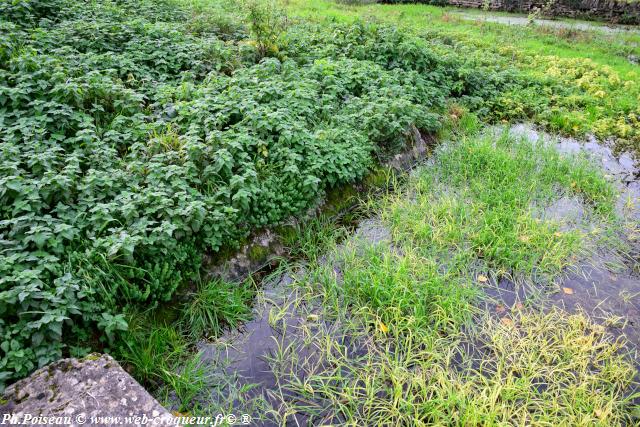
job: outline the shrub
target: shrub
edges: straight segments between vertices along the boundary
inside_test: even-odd
[[[280,38],[285,29],[286,21],[286,15],[279,7],[275,0],[245,0],[244,5],[247,17],[252,34],[255,38],[259,54],[262,57],[276,55],[279,49],[278,44]]]

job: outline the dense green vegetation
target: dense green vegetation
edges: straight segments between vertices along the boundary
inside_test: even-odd
[[[323,0],[311,2],[291,0],[288,7],[292,14],[316,21],[353,23],[365,19],[383,23],[390,23],[418,35],[436,45],[444,42],[444,52],[454,52],[460,57],[475,57],[480,54],[488,62],[502,65],[500,69],[512,68],[517,73],[518,83],[495,98],[490,114],[493,120],[532,120],[554,131],[577,136],[593,133],[602,138],[615,137],[617,149],[640,152],[640,76],[637,66],[627,58],[640,56],[640,35],[636,32],[610,34],[572,29],[557,29],[541,26],[509,26],[483,21],[475,22],[464,20],[452,10],[426,5],[388,5],[374,4],[356,7]]]
[[[620,43],[593,36],[567,40],[529,28],[518,35],[489,25],[487,31],[439,15],[432,29],[423,31],[426,6],[352,8],[328,2],[285,2],[290,17],[272,1],[160,0],[0,0],[0,388],[65,355],[81,356],[92,350],[109,351],[125,361],[144,385],[176,397],[186,411],[205,381],[192,344],[248,320],[254,284],[231,284],[200,273],[203,254],[215,258],[238,247],[257,229],[275,226],[316,206],[329,191],[359,180],[380,163],[402,149],[414,128],[425,134],[447,135],[455,124],[531,120],[547,128],[578,136],[592,131],[601,137],[616,137],[617,148],[640,151],[640,89],[635,68],[621,58],[638,50]],[[560,233],[555,225],[540,223],[527,216],[531,201],[550,201],[558,190],[580,193],[594,208],[594,215],[609,218],[614,193],[609,183],[585,162],[575,162],[505,137],[496,143],[478,137],[439,154],[439,167],[409,183],[411,197],[391,200],[379,211],[405,249],[404,257],[372,250],[365,261],[352,254],[342,297],[364,314],[359,321],[400,332],[419,326],[427,342],[446,329],[449,333],[469,319],[477,293],[467,272],[481,259],[498,272],[556,274],[584,242],[580,233]],[[305,228],[292,239],[292,252],[313,262],[327,250],[322,230]],[[625,419],[619,386],[606,395],[616,400],[610,420]],[[560,342],[581,326],[561,315],[549,321],[562,323]],[[436,194],[443,173],[451,175],[456,194]],[[461,247],[444,277],[436,266],[453,250]],[[323,282],[323,299],[339,294],[335,282]],[[614,373],[627,372],[626,362],[616,359]],[[592,348],[582,348],[581,359],[593,358]],[[551,351],[561,355],[567,350],[559,344]],[[604,380],[597,376],[592,387],[600,387]],[[496,421],[510,413],[490,414]],[[468,417],[477,423],[485,414]],[[452,279],[460,288],[444,286]],[[563,375],[576,367],[569,362]],[[384,374],[375,383],[387,384]]]
[[[139,306],[147,308],[167,301],[199,271],[201,253],[235,245],[253,229],[277,223],[316,204],[326,188],[360,179],[377,160],[398,150],[410,125],[431,133],[439,127],[439,117],[452,97],[482,112],[513,79],[510,71],[498,71],[486,60],[442,54],[444,48],[389,27],[292,25],[285,34],[265,35],[257,30],[258,42],[249,39],[251,28],[210,19],[210,15],[166,1],[44,1],[2,2],[2,60],[0,78],[2,153],[1,231],[2,235],[0,349],[3,381],[16,379],[65,354],[80,354],[92,347],[110,346],[116,334],[126,329],[125,310]],[[254,21],[271,16],[268,8],[253,16]]]

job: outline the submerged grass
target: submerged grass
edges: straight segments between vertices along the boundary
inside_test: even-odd
[[[389,195],[378,203],[381,220],[389,229],[389,237],[373,243],[358,237],[339,244],[328,227],[319,233],[329,254],[305,264],[305,275],[297,278],[294,304],[301,319],[308,319],[295,326],[277,328],[283,332],[279,350],[270,359],[279,384],[270,394],[277,403],[273,414],[282,424],[307,421],[313,424],[373,425],[623,425],[635,423],[635,367],[626,353],[624,338],[616,338],[582,313],[570,314],[556,308],[546,312],[518,305],[507,315],[481,311],[482,282],[501,275],[519,276],[528,281],[534,273],[549,285],[577,251],[587,251],[591,241],[580,231],[561,232],[559,223],[536,218],[534,210],[567,194],[584,199],[593,217],[605,223],[613,223],[614,188],[587,159],[561,156],[553,148],[504,135],[468,136],[437,151],[433,163],[419,170],[409,181],[404,195]]]
[[[409,193],[393,198],[381,214],[389,224],[396,240],[408,243],[450,270],[461,272],[467,271],[477,261],[499,273],[532,274],[556,274],[564,267],[569,256],[580,249],[584,237],[578,230],[562,232],[560,223],[542,220],[534,215],[534,208],[548,204],[560,195],[567,194],[581,198],[603,219],[611,218],[615,197],[614,187],[604,177],[600,171],[585,158],[564,158],[553,148],[516,139],[505,132],[497,138],[491,135],[465,138],[459,143],[446,146],[437,154],[438,159],[434,167],[423,168],[409,188]]]
[[[243,283],[231,283],[217,278],[206,282],[201,281],[197,284],[197,289],[189,296],[189,300],[183,304],[181,311],[182,328],[194,341],[204,337],[217,337],[223,332],[224,328],[233,328],[251,319],[251,309],[250,304],[256,291],[250,281]]]
[[[280,387],[274,394],[282,400],[280,415],[282,423],[302,413],[311,423],[350,425],[572,425],[623,425],[633,423],[631,386],[634,373],[633,366],[624,354],[622,340],[615,340],[582,314],[570,315],[558,310],[545,314],[529,311],[518,312],[510,323],[487,317],[480,319],[476,331],[446,336],[423,333],[381,336],[362,330],[350,339],[365,346],[358,352],[325,329],[312,336],[314,360],[296,358],[286,352],[274,355],[273,366],[283,366]],[[465,340],[472,340],[483,354],[475,354],[465,347]]]
[[[340,265],[341,275],[340,280],[329,281],[328,285],[338,298],[344,298],[346,304],[367,315],[373,328],[385,333],[391,330],[395,333],[410,334],[426,330],[437,330],[443,333],[450,333],[459,329],[470,316],[471,311],[470,302],[477,293],[466,280],[458,275],[440,271],[440,265],[434,260],[420,255],[420,251],[404,245],[399,253],[380,245],[372,247],[354,248],[345,251]]]

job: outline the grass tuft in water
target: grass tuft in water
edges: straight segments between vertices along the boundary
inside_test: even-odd
[[[554,148],[519,140],[505,133],[499,137],[485,136],[466,138],[445,147],[438,153],[434,167],[422,168],[407,192],[392,199],[381,215],[389,224],[396,240],[416,248],[450,270],[464,272],[477,262],[500,273],[512,273],[530,275],[534,273],[552,275],[561,271],[569,257],[579,251],[584,242],[581,231],[561,231],[561,223],[541,220],[534,215],[534,207],[547,205],[565,194],[581,198],[603,220],[611,219],[615,197],[613,185],[606,180],[601,171],[584,158],[562,156]]]
[[[189,300],[183,304],[181,311],[181,325],[186,334],[195,340],[205,337],[218,337],[227,327],[232,328],[251,319],[251,301],[255,293],[254,287],[251,281],[240,283],[233,283],[218,279],[214,279],[205,282],[199,281],[196,290],[189,296]]]
[[[318,228],[323,248],[315,253],[313,240],[303,240],[304,250],[313,254],[304,265],[305,276],[298,275],[292,292],[301,322],[297,325],[278,324],[283,336],[274,338],[281,345],[269,361],[280,384],[269,392],[280,408],[275,413],[283,425],[301,414],[312,424],[375,425],[618,425],[634,423],[635,369],[623,338],[616,338],[581,313],[570,314],[558,309],[546,311],[518,304],[498,315],[481,310],[484,283],[505,275],[550,284],[578,252],[590,250],[591,239],[582,229],[562,229],[563,223],[538,216],[539,210],[565,196],[580,198],[591,217],[604,224],[613,222],[614,187],[588,159],[558,154],[554,148],[518,139],[506,134],[464,137],[441,148],[429,164],[416,171],[401,194],[391,194],[371,205],[379,209],[382,227],[387,226],[389,234],[375,242],[357,236],[337,243],[326,223]]]

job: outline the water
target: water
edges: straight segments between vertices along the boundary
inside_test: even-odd
[[[249,411],[254,418],[258,412],[265,417],[254,422],[264,426],[278,425],[277,420],[270,414],[282,400],[277,398],[280,382],[290,375],[304,379],[306,371],[323,365],[319,351],[315,346],[318,341],[310,338],[319,336],[328,337],[343,346],[344,350],[355,356],[365,351],[366,346],[353,340],[352,335],[337,319],[323,319],[323,310],[320,301],[312,302],[303,295],[304,289],[294,283],[298,277],[304,283],[305,268],[299,267],[295,274],[289,272],[265,278],[254,306],[254,317],[237,330],[228,332],[213,343],[200,342],[201,361],[213,370],[212,392],[205,400],[217,407],[232,406],[237,414]],[[361,220],[350,240],[364,244],[391,244],[390,232],[376,219]],[[339,267],[334,260],[336,255],[329,254],[321,262],[332,267],[337,278],[341,275]],[[306,425],[306,415],[294,414],[289,417],[290,425]]]
[[[595,31],[609,34],[630,33],[639,33],[638,28],[629,26],[620,26],[598,25],[586,22],[572,22],[558,21],[546,19],[535,19],[534,23],[538,25],[555,28],[585,31]],[[517,25],[522,26],[529,25],[530,21],[528,17],[518,16],[507,16],[484,14],[480,15],[460,13],[456,14],[465,20],[484,21],[509,25]]]
[[[618,236],[626,247],[623,252],[614,248],[600,248],[590,257],[572,266],[554,288],[556,292],[550,295],[550,304],[572,311],[583,310],[592,318],[606,325],[615,336],[624,333],[634,348],[640,346],[640,166],[630,153],[624,153],[616,157],[611,149],[591,136],[585,141],[579,141],[572,138],[554,137],[546,133],[537,131],[532,125],[518,124],[510,129],[511,133],[536,141],[555,145],[560,152],[570,154],[584,153],[608,175],[620,193],[615,206],[616,214],[622,221],[622,235]],[[598,227],[585,213],[586,208],[578,197],[565,196],[543,210],[542,217],[562,222],[565,229],[591,230]],[[640,359],[635,359],[640,367]]]

